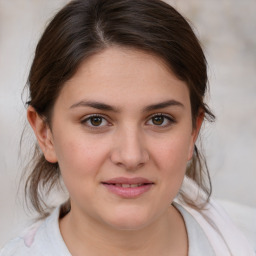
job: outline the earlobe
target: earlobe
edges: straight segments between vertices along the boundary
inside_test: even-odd
[[[27,118],[34,132],[37,139],[39,145],[45,157],[45,158],[48,162],[55,163],[57,162],[57,159],[53,143],[53,138],[52,133],[47,123],[43,119],[35,110],[32,106],[29,106],[27,110]]]
[[[195,144],[199,134],[204,118],[204,111],[200,111],[196,119],[195,126],[193,129],[192,136],[192,138],[189,150],[188,160],[191,160],[192,157],[194,152]]]

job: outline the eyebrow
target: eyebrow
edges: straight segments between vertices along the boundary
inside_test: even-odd
[[[156,104],[150,105],[144,108],[143,111],[143,112],[147,112],[160,109],[172,106],[176,106],[184,108],[184,106],[181,102],[174,100],[169,100],[167,101],[161,102]]]
[[[101,102],[93,101],[89,101],[83,100],[71,105],[70,109],[72,109],[78,107],[89,107],[101,110],[108,111],[116,112],[120,112],[121,111],[117,108],[107,104]],[[176,106],[184,108],[184,106],[181,102],[174,100],[168,100],[163,102],[162,102],[147,106],[143,109],[143,112],[147,112],[164,108],[172,106]]]
[[[117,108],[114,107],[104,103],[95,101],[91,101],[81,100],[83,101],[79,101],[79,102],[72,105],[71,105],[70,109],[78,107],[89,107],[101,110],[116,112],[119,112]]]

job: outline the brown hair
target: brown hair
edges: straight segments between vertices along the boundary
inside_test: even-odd
[[[29,76],[27,85],[30,93],[30,98],[28,102],[45,121],[51,127],[51,113],[55,102],[65,82],[73,76],[84,59],[108,47],[115,45],[139,49],[156,55],[163,59],[179,79],[186,82],[190,92],[193,126],[199,111],[203,110],[207,119],[215,119],[213,115],[204,102],[204,97],[207,87],[207,64],[204,54],[196,37],[187,21],[172,7],[160,0],[76,0],[71,2],[61,10],[57,14],[49,24],[38,43]],[[32,159],[33,169],[27,180],[25,189],[34,207],[42,216],[47,214],[47,208],[42,199],[42,192],[49,192],[60,179],[60,172],[58,164],[48,163],[37,145]],[[186,175],[193,179],[208,195],[207,201],[211,193],[211,183],[206,163],[196,147],[193,158],[188,167]],[[183,198],[185,202],[190,203],[187,198]]]

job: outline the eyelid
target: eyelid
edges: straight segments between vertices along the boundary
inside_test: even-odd
[[[159,113],[155,113],[150,115],[148,118],[148,119],[152,118],[156,116],[162,116],[172,120],[175,121],[175,118],[171,115],[166,113],[160,112]]]
[[[149,116],[147,119],[146,123],[150,121],[153,118],[157,116],[160,116],[166,118],[170,123],[170,124],[162,126],[160,124],[159,126],[155,125],[151,125],[154,126],[161,128],[162,127],[162,128],[170,126],[178,122],[176,120],[172,115],[160,112],[159,113],[155,113]]]
[[[92,129],[102,129],[108,126],[111,126],[112,125],[110,121],[109,122],[109,117],[105,116],[107,115],[101,114],[96,113],[94,114],[90,114],[83,117],[80,122],[81,122],[81,124],[85,125],[89,128]],[[87,122],[93,117],[99,117],[106,121],[108,123],[107,125],[99,126],[86,125],[86,122]]]

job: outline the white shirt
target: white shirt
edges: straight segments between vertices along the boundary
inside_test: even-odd
[[[212,256],[216,255],[214,252],[213,248],[210,243],[206,235],[199,224],[198,223],[191,214],[186,211],[182,206],[176,203],[173,203],[174,207],[179,210],[179,211],[183,217],[186,227],[188,238],[188,248],[189,246],[188,252],[188,256]]]
[[[244,237],[233,224],[221,207],[212,200],[207,204],[206,210],[198,210],[188,206],[176,199],[173,204],[180,212],[184,219],[188,235],[189,247],[189,256],[210,256],[214,255],[219,256],[256,256]],[[60,206],[54,210],[52,214],[43,221],[37,222],[29,228],[20,236],[10,241],[0,252],[0,256],[71,256],[62,238],[59,227],[59,216]],[[186,178],[184,179],[183,192],[195,202],[200,199],[198,188],[194,182]]]
[[[9,242],[0,252],[0,256],[43,256],[71,256],[62,238],[59,227],[59,215],[60,207],[57,207],[51,215],[44,220],[36,223],[30,227],[20,236]],[[174,206],[179,210],[182,215],[184,219],[187,230],[189,243],[189,256],[210,256],[215,255],[213,249],[208,240],[204,232],[200,226],[195,220],[192,215],[187,212],[181,205],[175,203]]]

